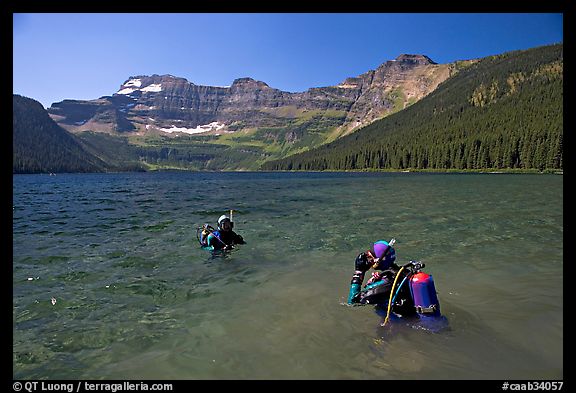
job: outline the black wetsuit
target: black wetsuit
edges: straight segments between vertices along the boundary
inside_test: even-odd
[[[223,249],[227,247],[231,247],[236,244],[245,244],[245,242],[241,235],[236,233],[232,230],[228,231],[218,230],[213,232],[208,236],[207,243],[208,247],[211,247],[215,250],[219,250]]]
[[[373,304],[382,307],[387,307],[390,298],[391,290],[393,290],[392,299],[392,311],[397,314],[404,316],[412,315],[416,314],[408,280],[403,281],[410,272],[406,269],[402,270],[399,277],[396,279],[396,277],[400,269],[395,263],[387,269],[378,273],[380,278],[368,284],[365,287],[360,293],[358,297],[358,302],[362,304]],[[392,288],[395,278],[396,281],[394,288]]]

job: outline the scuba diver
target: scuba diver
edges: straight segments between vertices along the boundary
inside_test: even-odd
[[[382,272],[380,273],[374,273],[368,284],[376,281],[380,278],[384,279],[387,276],[398,271],[398,266],[394,263],[396,259],[395,249],[392,246],[396,240],[392,240],[390,243],[380,240],[373,244],[373,250],[367,250],[361,253],[356,257],[355,264],[355,271],[351,281],[351,285],[348,300],[348,304],[357,303],[370,303],[369,299],[365,299],[365,293],[360,292],[364,280],[365,274],[371,267]]]
[[[225,215],[220,216],[218,220],[218,229],[216,230],[208,224],[204,224],[202,227],[198,228],[197,235],[198,240],[202,248],[209,250],[222,250],[227,251],[233,249],[235,244],[246,244],[242,236],[233,231],[234,224],[231,219],[232,215],[232,210],[229,217]]]
[[[444,327],[447,319],[440,314],[440,307],[432,276],[421,271],[425,265],[417,261],[412,261],[402,266],[396,265],[396,254],[393,247],[395,239],[388,242],[380,239],[374,243],[372,249],[361,253],[356,257],[354,274],[352,278],[347,304],[372,304],[376,306],[376,312],[385,318],[382,327],[391,319],[412,319],[417,321],[419,326],[412,326],[422,328],[426,330],[437,331]],[[363,289],[362,287],[365,274],[372,268],[375,270]]]

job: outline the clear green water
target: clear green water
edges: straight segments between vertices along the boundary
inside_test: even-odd
[[[556,175],[365,173],[143,173],[127,174],[18,175],[13,177],[13,377],[17,379],[548,379],[563,379],[563,176]],[[369,247],[374,240],[396,238],[399,263],[414,259],[425,262],[425,271],[433,275],[443,314],[449,319],[450,330],[436,334],[399,325],[380,327],[381,319],[370,306],[348,308],[345,304],[355,256]],[[215,257],[198,247],[195,228],[205,222],[212,224],[229,209],[235,209],[235,229],[249,242],[224,257]]]

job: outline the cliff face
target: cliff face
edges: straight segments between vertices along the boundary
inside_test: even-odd
[[[385,62],[374,71],[370,71],[355,78],[349,78],[339,86],[357,91],[357,98],[349,111],[344,127],[346,133],[359,126],[366,125],[377,119],[402,109],[426,96],[451,75],[452,65],[448,64],[438,65],[424,55],[401,55],[397,59]]]
[[[243,129],[286,126],[290,121],[310,111],[339,113],[337,126],[342,134],[403,108],[428,94],[450,75],[451,65],[439,65],[423,55],[401,55],[397,59],[385,62],[376,69],[346,80],[335,86],[313,88],[301,93],[286,92],[270,87],[266,83],[249,78],[238,78],[228,87],[201,86],[171,75],[134,76],[125,81],[113,95],[89,101],[67,100],[54,104],[47,110],[54,120],[71,132],[92,131],[114,133],[176,133],[183,132],[188,134],[233,132]]]

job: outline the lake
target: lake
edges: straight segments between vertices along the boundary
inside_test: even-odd
[[[13,379],[401,379],[513,379],[522,380],[563,379],[563,176],[550,174],[296,173],[203,173],[157,172],[149,173],[28,175],[13,175]],[[449,329],[436,333],[393,323],[383,327],[372,306],[345,306],[356,255],[370,247],[375,240],[396,238],[397,264],[419,259],[434,278],[442,313],[449,321]],[[248,242],[225,255],[214,255],[198,246],[195,229],[205,222],[215,226],[217,218],[234,208],[235,230]]]

